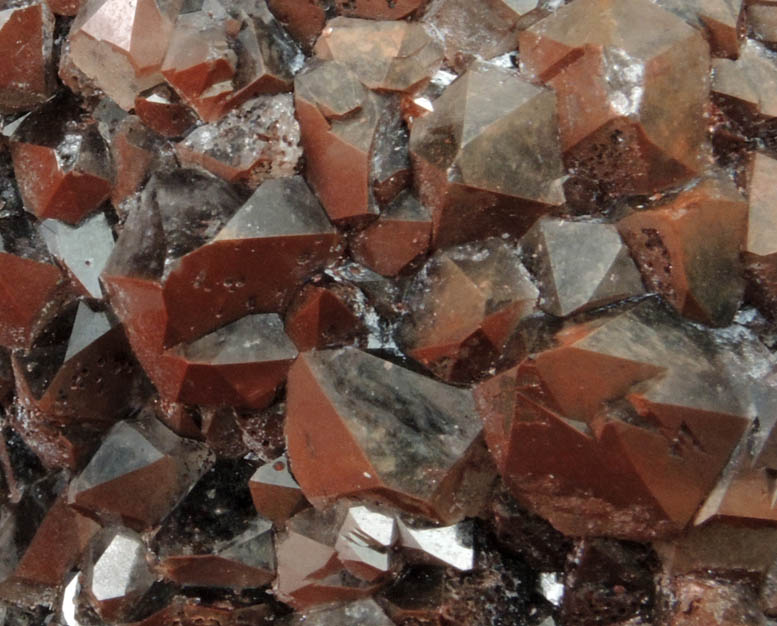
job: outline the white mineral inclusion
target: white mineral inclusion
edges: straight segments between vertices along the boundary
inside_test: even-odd
[[[544,597],[553,605],[557,607],[560,606],[564,593],[564,585],[557,572],[544,572],[540,574],[539,581],[539,586]]]
[[[135,578],[142,578],[143,570],[147,568],[143,554],[143,548],[139,541],[125,535],[119,534],[114,537],[105,551],[95,564],[92,577],[92,593],[99,602],[123,597],[130,593],[139,581]]]
[[[609,100],[612,110],[620,115],[625,116],[638,115],[644,93],[644,65],[621,49],[615,48],[606,48],[604,56],[604,71],[605,79],[613,90]]]

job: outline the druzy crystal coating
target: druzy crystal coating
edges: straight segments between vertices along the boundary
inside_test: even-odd
[[[777,624],[777,4],[768,0],[0,0],[0,626],[750,626]]]

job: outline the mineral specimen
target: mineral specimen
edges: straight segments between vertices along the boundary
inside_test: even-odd
[[[774,626],[777,615],[777,109],[777,0],[0,0],[0,551],[0,626]]]

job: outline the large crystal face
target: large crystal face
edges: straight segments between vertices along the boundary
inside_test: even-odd
[[[776,626],[777,591],[777,0],[0,0],[0,626]]]
[[[480,478],[481,467],[470,472],[461,472],[468,458],[476,457],[479,451],[481,426],[475,416],[473,400],[468,391],[445,385],[355,349],[303,353],[290,372],[286,433],[293,470],[306,496],[315,504],[324,504],[344,495],[369,494],[382,497],[404,509],[443,519],[460,517],[469,503],[458,501],[456,493],[466,481]],[[354,386],[344,372],[353,372],[361,383]],[[323,474],[318,468],[325,458],[330,470]]]

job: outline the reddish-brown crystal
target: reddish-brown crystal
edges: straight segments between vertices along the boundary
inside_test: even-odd
[[[301,355],[289,373],[286,427],[289,456],[295,475],[307,498],[316,506],[323,506],[339,497],[358,494],[386,500],[403,509],[443,520],[454,520],[479,507],[477,494],[490,479],[487,465],[480,456],[480,426],[473,419],[474,408],[468,391],[442,384],[353,348],[309,352]],[[345,371],[357,373],[352,384],[342,375]],[[327,472],[319,471],[324,458],[328,468]],[[461,494],[465,492],[472,494],[465,500]]]
[[[204,121],[211,122],[218,119],[232,108],[260,94],[276,93],[290,90],[293,78],[292,68],[298,59],[298,49],[287,33],[282,29],[263,2],[241,7],[234,18],[217,1],[196,11],[179,14],[173,30],[161,70],[165,79]]]
[[[179,597],[174,599],[169,605],[143,620],[138,622],[134,622],[135,626],[169,626],[173,623],[177,626],[199,626],[204,623],[217,624],[221,626],[243,626],[247,624],[266,624],[265,619],[271,619],[271,610],[269,605],[263,604],[239,608],[203,605],[199,599],[184,599]]]
[[[741,124],[748,133],[758,134],[761,123],[777,117],[777,107],[774,103],[777,92],[777,71],[774,54],[755,41],[749,40],[741,48],[739,57],[735,60],[727,59],[714,59],[712,65],[712,94],[714,101],[720,105],[727,114]]]
[[[133,393],[137,393],[136,366],[121,326],[112,324],[105,313],[94,311],[86,304],[80,303],[77,308],[71,305],[57,318],[53,320],[27,352],[13,356],[17,395],[27,409],[39,415],[39,419],[50,424],[65,424],[74,422],[105,428],[128,412],[133,407]]]
[[[148,178],[150,170],[155,161],[159,148],[159,143],[151,132],[135,116],[128,116],[119,125],[112,138],[111,149],[116,171],[115,183],[111,192],[111,201],[115,207],[141,188]]]
[[[422,205],[408,191],[400,196],[383,211],[378,219],[353,237],[350,246],[353,257],[367,267],[385,276],[393,276],[401,272],[412,261],[427,251],[430,244],[432,225],[428,210]]]
[[[749,295],[768,316],[777,318],[777,248],[774,237],[777,232],[777,199],[772,182],[777,174],[777,160],[766,154],[758,152],[752,157],[749,170],[749,198],[747,232],[743,255],[749,286]]]
[[[418,23],[402,21],[374,21],[341,17],[330,20],[316,44],[314,51],[318,58],[335,61],[350,69],[364,85],[371,89],[402,92],[413,91],[429,79],[438,68],[442,59],[442,52],[438,44]]]
[[[652,209],[634,212],[618,222],[618,229],[627,243],[649,289],[659,293],[683,315],[710,325],[723,326],[729,323],[738,308],[744,289],[740,259],[747,227],[746,202],[732,181],[722,174],[704,179],[691,189],[682,192],[674,198]]]
[[[709,91],[709,47],[700,32],[648,0],[575,0],[519,35],[522,65],[530,74],[552,86],[557,92],[560,134],[566,165],[609,186],[617,193],[649,193],[687,181],[699,173],[702,163],[702,147],[706,131],[704,113]]]
[[[190,343],[177,346],[163,353],[169,374],[163,384],[165,395],[174,400],[190,404],[211,405],[237,405],[252,408],[263,408],[270,403],[278,386],[285,380],[287,371],[297,354],[293,344],[284,333],[282,322],[276,314],[246,316]]]
[[[17,182],[26,208],[40,219],[53,218],[74,224],[93,211],[109,196],[112,186],[113,171],[108,150],[94,123],[82,123],[75,108],[55,99],[28,115],[12,135],[11,150]]]
[[[0,345],[7,348],[16,349],[29,347],[40,326],[52,315],[54,308],[64,294],[62,273],[55,265],[40,262],[0,251],[0,288],[4,305],[0,310]],[[24,289],[19,289],[19,285],[24,285]]]
[[[657,4],[682,18],[692,25],[702,29],[710,43],[713,55],[721,57],[736,58],[739,54],[740,41],[744,39],[745,30],[744,25],[745,12],[743,0],[658,0]],[[748,16],[752,22],[752,16],[748,11]]]
[[[160,3],[155,0],[87,0],[72,25],[69,38],[71,58],[76,67],[90,79],[120,106],[128,111],[134,106],[135,98],[140,92],[161,82],[160,71],[173,30],[175,18],[181,4],[180,0]]]
[[[383,0],[336,0],[336,7],[339,13],[346,16],[381,20],[397,20],[406,18],[417,12],[427,4],[429,0],[397,0],[390,2]]]
[[[335,347],[351,343],[365,335],[366,331],[355,308],[355,296],[354,289],[338,283],[326,287],[309,284],[301,290],[290,307],[286,317],[286,331],[300,351]]]
[[[298,176],[264,182],[242,208],[236,209],[238,198],[232,189],[213,179],[189,173],[188,179],[194,186],[187,193],[198,196],[200,202],[191,205],[177,190],[176,183],[187,179],[182,170],[177,176],[152,180],[145,189],[143,207],[132,214],[135,221],[126,225],[104,277],[115,310],[126,326],[136,354],[156,386],[165,398],[182,400],[182,383],[189,377],[187,397],[203,401],[213,392],[212,402],[236,401],[235,392],[249,407],[267,402],[284,369],[271,368],[275,373],[254,390],[245,381],[216,379],[201,387],[202,369],[188,366],[184,346],[164,352],[181,342],[189,343],[253,311],[283,311],[302,279],[338,255],[338,238],[306,185]],[[190,240],[176,235],[174,223],[184,216],[171,210],[181,204],[194,220],[198,210],[210,224],[208,231]],[[235,387],[231,393],[223,385]]]
[[[196,121],[196,116],[187,106],[183,104],[173,90],[166,85],[162,84],[140,93],[136,98],[134,104],[135,113],[147,127],[166,137],[178,137],[184,135],[186,131],[192,127]]]
[[[92,538],[99,529],[99,524],[66,505],[64,494],[51,507],[37,530],[33,539],[20,561],[14,573],[14,577],[34,584],[55,587],[61,584],[65,576],[76,563]]]
[[[85,468],[70,484],[67,501],[75,506],[107,520],[121,519],[128,526],[141,530],[158,523],[167,515],[207,468],[210,463],[211,454],[204,445],[176,436],[152,416],[146,415],[135,421],[120,422],[113,427]]]
[[[275,592],[280,599],[298,609],[320,604],[353,600],[371,595],[377,585],[365,582],[349,574],[340,560],[335,546],[344,514],[342,509],[330,508],[322,512],[311,509],[300,512],[288,521],[286,531],[279,535],[277,543],[278,573],[274,586]]]
[[[557,335],[558,347],[547,350],[509,371],[481,384],[476,393],[485,424],[486,439],[502,475],[517,496],[567,534],[603,533],[632,538],[643,538],[684,527],[711,488],[749,422],[747,407],[734,380],[729,380],[708,341],[649,301],[601,321],[569,326]]]
[[[311,52],[316,40],[323,29],[326,21],[325,0],[268,0],[267,5],[276,17],[296,40],[307,54]]]
[[[299,486],[290,473],[286,456],[282,456],[270,461],[258,469],[249,482],[249,486],[254,504],[258,513],[270,520],[277,526],[282,526],[289,518],[307,505],[305,498]]]
[[[465,244],[439,252],[430,259],[418,275],[407,295],[407,304],[410,314],[402,335],[407,354],[444,380],[464,382],[481,376],[498,363],[502,354],[513,340],[521,323],[536,312],[538,291],[520,260],[517,250],[498,239],[490,239],[482,243]],[[529,346],[515,346],[519,350]]]
[[[46,0],[47,3],[52,12],[57,15],[68,16],[75,16],[85,3],[85,0]]]
[[[300,125],[302,145],[307,156],[305,174],[332,221],[362,220],[378,214],[378,209],[371,192],[371,153],[382,116],[387,108],[399,105],[385,97],[367,91],[351,71],[338,63],[332,61],[314,64],[295,78],[295,106]]]
[[[0,113],[8,113],[27,110],[48,99],[55,87],[52,62],[54,18],[47,4],[40,2],[21,7],[2,5],[4,10],[0,10],[0,58],[4,59],[0,67]]]
[[[275,559],[270,522],[260,518],[252,521],[247,530],[219,546],[213,546],[211,554],[178,554],[167,556],[160,565],[160,569],[166,578],[186,586],[219,587],[237,590],[261,587],[272,581],[275,575]]]

